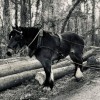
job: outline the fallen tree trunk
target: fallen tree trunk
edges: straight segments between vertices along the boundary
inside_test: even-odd
[[[20,73],[7,76],[3,77],[0,78],[0,91],[8,89],[16,86],[19,85],[26,80],[29,80],[34,78],[36,74],[37,73],[42,70],[43,71],[42,67],[41,69],[38,69],[27,71]],[[57,68],[58,69],[53,69],[54,73],[55,79],[62,78],[60,77],[64,76],[69,73],[73,71],[75,67],[74,66],[72,63],[71,65],[67,67]],[[43,80],[44,81],[45,78],[44,73],[42,78],[40,76],[40,79],[37,75],[36,78],[37,76],[39,80]],[[41,82],[41,84],[44,82],[39,81]],[[43,77],[44,79],[42,79]]]
[[[54,76],[54,78],[55,80],[60,78],[68,74],[69,73],[73,72],[75,68],[75,67],[72,63],[71,65],[60,68],[55,69],[53,70]],[[45,72],[43,71],[39,71],[41,72],[37,72],[35,78],[39,83],[41,85],[43,85],[44,82],[46,77],[45,74]],[[88,68],[86,67],[85,67],[87,63],[85,61],[84,64],[83,70],[84,68],[84,70]]]
[[[12,63],[20,61],[25,61],[29,59],[29,57],[11,57],[13,58],[0,59],[0,65],[7,64],[8,63]],[[35,57],[31,58],[34,59],[34,58]]]
[[[0,78],[0,91],[14,87],[20,84],[26,80],[28,80],[33,79],[37,71],[41,71],[38,69],[35,70],[27,71],[20,73],[7,76],[3,77]]]
[[[97,48],[93,49],[90,50],[85,53],[84,53],[83,57],[83,61],[87,61],[88,58],[94,55],[96,55],[96,52]]]
[[[26,71],[38,69],[43,67],[42,66],[41,63],[37,60],[33,60],[35,61],[28,61],[27,63],[27,61],[17,63],[17,62],[13,64],[9,65],[11,67],[8,67],[7,63],[5,67],[3,64],[1,68],[0,66],[0,77],[3,77],[9,75],[15,74]],[[63,61],[56,64],[52,66],[53,68],[53,69],[61,67],[70,65],[72,61],[66,61],[68,60],[64,61]],[[18,64],[20,63],[20,65]],[[4,66],[4,67],[3,68],[3,66]]]
[[[43,82],[45,78],[45,75],[44,74],[42,78],[39,78],[36,73],[38,73],[39,72],[40,76],[42,76],[42,74],[41,75],[39,71],[43,70],[43,68],[41,68],[42,66],[41,63],[37,60],[32,61],[32,59],[27,61],[18,61],[18,62],[15,62],[10,64],[3,64],[3,65],[0,65],[0,76],[2,77],[0,78],[0,90],[4,90],[4,89],[7,89],[22,83],[23,81],[34,78],[35,74],[36,74],[36,77],[35,78],[37,77],[37,79],[42,80],[42,82],[39,83],[43,84]],[[75,68],[73,64],[71,64],[72,62],[71,60],[69,60],[69,58],[67,60],[60,62],[52,66],[53,69],[55,70],[53,70],[54,72],[55,79],[58,79],[59,78],[65,76],[67,74],[75,70],[74,69]],[[87,54],[85,53],[87,55],[83,56],[85,60],[86,59],[86,56],[88,58],[88,57],[91,57],[89,55],[92,54],[93,52],[90,53],[89,51]],[[65,66],[67,66],[66,68]],[[38,69],[39,67],[40,69]],[[44,79],[42,79],[44,77]],[[43,73],[45,73],[43,72]],[[14,74],[12,75],[12,74]],[[7,76],[7,75],[9,75]],[[4,76],[6,76],[4,77]],[[87,67],[86,67],[87,68]]]
[[[38,69],[36,68],[41,68],[42,67],[41,63],[37,60],[32,61],[33,60],[28,61],[20,61],[13,63],[9,64],[11,63],[0,65],[0,77],[1,77],[14,74],[26,71],[31,70]]]
[[[15,74],[26,71],[30,70],[39,69],[37,68],[42,68],[42,67],[41,63],[37,60],[29,59],[31,60],[20,61],[12,63],[11,63],[0,65],[0,77],[6,76],[9,75]],[[62,67],[66,66],[71,65],[69,64],[73,63],[70,59],[68,56],[67,60],[60,62],[52,66],[55,68],[58,68],[64,66]],[[89,50],[91,51],[86,52],[83,57],[84,61],[86,60],[93,54],[94,50]]]

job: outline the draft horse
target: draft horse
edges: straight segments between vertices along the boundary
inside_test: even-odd
[[[70,55],[70,57],[74,63],[75,65],[75,72],[74,74],[76,79],[81,79],[79,78],[83,77],[82,68],[82,64],[83,62],[82,57],[84,46],[84,42],[82,38],[76,34],[71,32],[67,33],[67,32],[60,35],[55,34],[55,35],[50,32],[48,32],[43,30],[40,33],[41,29],[34,27],[13,27],[13,29],[10,33],[9,36],[9,40],[7,52],[7,55],[10,56],[17,50],[22,48],[24,45],[28,46],[29,50],[29,55],[31,58],[34,54],[39,61],[40,61],[43,66],[46,76],[46,81],[45,79],[44,86],[46,87],[50,87],[52,89],[54,85],[54,78],[53,73],[51,67],[53,61],[58,59],[58,60],[67,56],[68,55]]]

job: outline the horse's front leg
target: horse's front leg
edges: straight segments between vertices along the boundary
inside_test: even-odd
[[[46,77],[45,81],[43,85],[45,86],[43,87],[50,87],[52,89],[54,85],[54,77],[53,72],[51,67],[52,63],[52,55],[51,50],[50,52],[47,48],[47,50],[43,50],[39,53],[40,54],[35,57],[41,62],[41,63],[44,69],[46,76]]]
[[[52,89],[54,85],[54,77],[53,72],[51,66],[51,60],[47,59],[44,59],[44,64],[43,65],[46,76],[46,78],[44,84],[45,87],[50,87]]]

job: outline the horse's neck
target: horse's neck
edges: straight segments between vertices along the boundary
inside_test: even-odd
[[[24,40],[25,41],[25,45],[27,45],[29,48],[32,48],[35,47],[36,43],[37,43],[37,38],[35,39],[35,37],[38,32],[38,31],[31,31],[31,32],[28,32],[28,31],[24,32],[25,33],[25,36],[24,37],[25,40]],[[34,39],[35,39],[35,40]]]

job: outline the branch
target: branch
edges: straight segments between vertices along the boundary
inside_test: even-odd
[[[77,1],[70,10],[67,16],[66,17],[61,30],[61,33],[63,33],[66,25],[71,15],[75,8],[82,0],[77,0]]]

